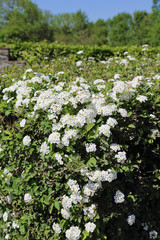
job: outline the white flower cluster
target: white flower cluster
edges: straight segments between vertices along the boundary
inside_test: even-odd
[[[112,143],[110,146],[111,149],[115,152],[120,151],[120,145],[115,143]]]
[[[119,203],[121,203],[125,201],[125,195],[119,190],[117,190],[115,196],[114,195],[114,200],[116,204]]]
[[[88,153],[90,152],[94,152],[98,149],[96,149],[96,144],[94,143],[86,143],[85,145],[86,149],[86,153],[87,151]]]
[[[10,173],[8,169],[5,168],[2,175],[0,176],[3,178],[5,178],[5,182],[9,185],[10,185],[11,177],[12,177],[12,173]]]
[[[45,154],[49,154],[50,150],[49,151],[49,147],[46,142],[46,141],[42,143],[40,149],[40,153],[43,153],[45,156]]]
[[[123,164],[126,160],[127,159],[126,156],[126,152],[122,151],[124,152],[117,152],[119,153],[115,155],[115,157],[117,160],[117,162]]]
[[[24,137],[23,140],[23,144],[26,146],[30,146],[31,140],[30,135],[29,137],[28,135]]]
[[[59,224],[57,223],[53,223],[52,228],[55,233],[61,233],[61,228]]]
[[[62,157],[61,154],[57,153],[56,152],[55,157],[56,159],[60,165],[63,165],[65,163],[62,161]]]
[[[85,229],[88,233],[91,232],[91,233],[94,232],[94,231],[96,227],[96,225],[94,223],[90,222],[89,222],[85,224]]]
[[[70,240],[76,240],[80,239],[81,235],[81,233],[80,229],[76,226],[77,227],[73,226],[71,227],[67,230],[65,234],[67,239]]]
[[[27,192],[24,196],[24,201],[27,203],[31,203],[32,201],[32,196],[28,193]]]
[[[99,129],[99,135],[103,134],[104,135],[107,137],[110,137],[111,134],[110,127],[108,124],[104,124],[100,126]]]
[[[51,144],[60,144],[60,133],[56,132],[54,132],[50,134],[48,140]]]
[[[26,119],[22,119],[20,123],[20,127],[24,127],[26,122]]]
[[[86,214],[88,218],[93,219],[96,215],[96,206],[97,205],[93,204],[92,205],[88,207],[84,207],[83,209],[84,213],[85,216]]]
[[[150,239],[156,239],[158,237],[158,233],[154,230],[152,231],[150,231],[149,234]]]
[[[135,98],[140,102],[144,102],[148,100],[148,98],[146,96],[140,95]]]
[[[135,222],[136,217],[135,216],[134,214],[130,215],[129,215],[127,219],[127,221],[129,225],[133,225]]]

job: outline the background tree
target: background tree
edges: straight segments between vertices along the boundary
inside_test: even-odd
[[[6,41],[10,39],[18,39],[24,41],[40,41],[45,39],[52,40],[53,40],[53,31],[50,27],[49,23],[49,19],[51,16],[48,12],[44,12],[44,13],[38,8],[36,4],[33,3],[29,0],[21,0],[3,1],[1,0],[1,10],[3,13],[1,18],[3,23],[2,26],[0,34],[0,38]]]
[[[133,38],[132,40],[133,32],[133,24],[131,15],[126,13],[121,13],[114,17],[113,18],[112,20],[108,22],[109,29],[108,38],[109,36],[109,41],[112,46],[119,46],[132,45]]]
[[[136,11],[134,14],[133,20],[134,24],[134,44],[137,45],[150,44],[151,32],[152,22],[153,20],[151,15],[144,11]]]
[[[108,34],[108,30],[106,21],[102,20],[104,19],[99,19],[94,23],[92,23],[91,27],[90,25],[91,30],[91,34],[89,39],[89,43],[92,45],[101,45],[109,43],[108,42],[108,38],[107,40]]]

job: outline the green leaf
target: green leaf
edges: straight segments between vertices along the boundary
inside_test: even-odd
[[[91,167],[95,166],[97,162],[95,158],[93,157],[91,158],[90,158],[88,162],[86,164],[87,167]]]
[[[25,232],[25,228],[22,224],[22,226],[20,226],[20,230],[21,234],[25,234],[26,230]]]
[[[54,204],[55,203],[52,203],[49,209],[49,213],[51,214],[53,210]]]
[[[86,127],[87,132],[88,131],[92,129],[95,125],[95,123],[88,123]]]
[[[134,124],[129,124],[131,125],[128,125],[129,128],[136,128]]]
[[[61,203],[60,205],[59,201],[55,200],[54,203],[55,208],[59,211],[60,211],[61,207]]]

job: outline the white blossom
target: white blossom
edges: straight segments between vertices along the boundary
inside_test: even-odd
[[[98,149],[96,149],[96,144],[92,143],[87,143],[85,144],[86,150],[86,152],[94,152]]]
[[[149,234],[150,239],[156,239],[158,237],[158,233],[154,230],[152,231],[150,231]]]
[[[117,160],[117,162],[123,164],[126,160],[127,159],[126,156],[126,152],[122,151],[124,152],[117,152],[119,153],[115,155],[115,157]]]
[[[41,144],[40,151],[40,152],[44,154],[44,155],[49,153],[50,152],[49,147],[46,142],[45,140],[45,142]]]
[[[28,193],[27,192],[24,196],[24,201],[27,203],[31,203],[32,201],[32,196]]]
[[[26,119],[22,119],[20,123],[20,127],[24,127],[26,122]]]
[[[3,214],[3,220],[5,223],[8,219],[8,214],[9,213],[5,212]]]
[[[117,190],[115,196],[114,195],[114,200],[116,204],[119,203],[121,203],[125,201],[125,195],[119,190]]]
[[[53,223],[52,228],[55,233],[61,233],[61,228],[59,224],[57,223]]]
[[[28,135],[23,138],[23,143],[25,146],[29,146],[31,142],[31,140],[30,135],[29,137]]]
[[[51,144],[55,143],[59,144],[60,142],[60,133],[56,132],[54,132],[50,134],[48,140]]]
[[[147,101],[148,98],[146,96],[140,95],[135,98],[140,102],[144,102]]]
[[[96,227],[96,225],[94,223],[90,222],[89,222],[85,224],[85,230],[88,232],[94,232],[94,231]]]
[[[19,226],[18,221],[13,221],[12,226],[13,229],[19,228]]]
[[[77,61],[76,64],[77,68],[78,67],[82,65],[82,61]]]
[[[134,214],[130,215],[129,215],[127,219],[127,221],[129,225],[133,225],[135,222],[135,218],[136,218]]]
[[[76,240],[80,239],[81,235],[80,236],[81,232],[80,229],[76,226],[77,227],[73,226],[71,227],[67,230],[65,234],[67,239],[70,240]]]
[[[56,159],[60,165],[63,165],[64,163],[62,160],[62,156],[58,153],[56,153],[55,156]]]
[[[83,53],[84,52],[81,50],[76,53],[79,55]]]

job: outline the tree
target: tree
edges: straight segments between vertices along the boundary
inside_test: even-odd
[[[53,18],[52,23],[52,27],[54,30],[55,36],[55,40],[58,42],[63,42],[69,44],[67,43],[83,44],[83,40],[85,40],[88,35],[88,28],[87,30],[88,23],[88,19],[85,13],[80,11],[75,12],[77,13],[69,13],[54,15]]]
[[[24,41],[40,41],[44,39],[53,40],[53,31],[50,27],[49,21],[51,16],[48,12],[44,12],[44,13],[39,9],[37,5],[33,3],[29,0],[14,0],[10,1],[6,0],[1,0],[1,8],[3,12],[2,18],[3,20],[3,24],[1,29],[0,38],[5,40],[6,42],[10,39],[18,39]]]
[[[134,16],[133,20],[134,24],[134,44],[138,45],[149,44],[150,42],[150,32],[152,24],[152,22],[151,15],[149,14],[145,11],[136,11],[135,13],[134,11]]]
[[[160,10],[160,0],[153,0],[153,4],[152,8],[158,10]]]
[[[108,35],[108,31],[107,24],[103,19],[99,19],[94,23],[92,23],[91,31],[90,42],[93,45],[98,45],[107,44],[108,42],[108,38],[107,40]]]
[[[108,35],[108,39],[110,43],[110,45],[115,46],[120,46],[131,45],[133,40],[133,24],[131,15],[126,13],[120,13],[111,20],[110,20],[107,22],[109,31]]]

